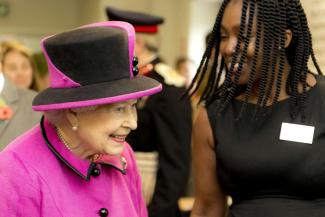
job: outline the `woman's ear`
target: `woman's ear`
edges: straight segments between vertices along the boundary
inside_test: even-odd
[[[66,109],[65,112],[65,114],[66,118],[72,127],[74,126],[78,126],[78,122],[77,113],[70,109]]]
[[[287,48],[290,44],[292,40],[292,31],[290,29],[286,29],[285,32],[285,48]]]

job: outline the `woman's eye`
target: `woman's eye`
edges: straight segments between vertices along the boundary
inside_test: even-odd
[[[126,109],[123,107],[118,107],[117,106],[116,111],[121,112],[122,112]]]
[[[224,40],[228,38],[228,36],[226,35],[221,35],[221,40]]]

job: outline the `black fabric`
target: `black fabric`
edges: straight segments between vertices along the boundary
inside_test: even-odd
[[[147,75],[163,84],[163,91],[148,98],[143,108],[138,110],[138,128],[130,133],[127,140],[135,151],[158,151],[159,156],[158,161],[158,171],[156,184],[153,197],[148,209],[150,217],[177,217],[181,215],[178,206],[178,199],[183,196],[186,188],[189,176],[190,166],[191,136],[191,127],[192,123],[191,114],[191,106],[190,102],[187,98],[179,100],[185,91],[185,87],[178,87],[167,85],[162,77],[156,71],[152,71]],[[149,63],[154,65],[160,62],[159,58]]]
[[[154,92],[158,91],[160,85],[158,82],[143,76],[137,76],[131,77],[131,72],[130,63],[133,59],[133,54],[129,54],[129,44],[135,41],[129,41],[129,36],[123,25],[131,25],[124,22],[120,29],[118,26],[100,26],[84,27],[59,34],[43,40],[45,51],[56,68],[69,78],[82,86],[78,87],[71,87],[55,88],[51,87],[43,91],[36,96],[33,101],[33,106],[43,105],[43,107],[36,109],[43,110],[70,108],[84,106],[79,102],[100,99],[106,99],[100,102],[94,101],[92,105],[105,104],[111,102],[109,98],[123,95],[130,94],[128,99],[140,97],[136,93],[141,92],[142,96],[146,96],[154,93],[149,89],[156,88]],[[61,75],[54,71],[51,75],[55,78]],[[51,104],[61,104],[58,108]],[[115,99],[114,103],[120,101]],[[125,98],[120,98],[120,100],[125,100]],[[61,78],[63,82],[65,78]]]
[[[127,78],[109,82],[90,85],[73,88],[48,88],[40,93],[35,97],[33,101],[33,105],[44,105],[60,103],[71,102],[77,102],[90,100],[97,99],[107,98],[127,94],[134,94],[138,92],[156,87],[160,84],[156,81],[148,78],[144,76],[138,76],[131,79]]]
[[[236,118],[243,103],[236,100],[232,102],[222,115],[217,117],[215,104],[211,104],[207,109],[210,122],[214,129],[214,135],[216,139],[217,175],[222,189],[233,198],[234,202],[229,211],[229,217],[312,217],[320,217],[325,215],[325,118],[324,114],[325,106],[325,77],[317,76],[317,84],[307,92],[306,125],[315,126],[313,144],[309,144],[279,140],[282,121],[292,123],[289,112],[290,100],[288,99],[281,101],[272,109],[268,108],[269,114],[261,118],[257,121],[253,121],[248,115],[237,121]],[[256,105],[248,104],[248,112],[253,113]],[[300,124],[298,120],[294,122]]]
[[[128,22],[132,24],[133,25],[144,25],[142,26],[157,25],[162,24],[165,20],[161,17],[156,16],[138,12],[135,12],[117,9],[112,7],[107,7],[106,9],[106,13],[110,21],[115,20]]]
[[[87,28],[82,28],[59,34],[49,38],[44,43],[45,49],[54,65],[62,72],[70,78],[83,86],[98,83],[112,81],[130,77],[130,69],[128,45],[128,36],[126,31],[118,28],[98,27],[89,27]]]

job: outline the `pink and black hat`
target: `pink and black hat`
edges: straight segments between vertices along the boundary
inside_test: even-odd
[[[137,60],[134,56],[134,49],[135,35],[134,28],[129,23],[117,21],[108,21],[88,25],[43,39],[41,43],[42,49],[47,61],[50,77],[50,87],[39,93],[33,100],[33,109],[37,111],[41,111],[83,107],[88,106],[107,104],[138,98],[154,94],[161,91],[162,87],[160,83],[145,76],[137,75]]]

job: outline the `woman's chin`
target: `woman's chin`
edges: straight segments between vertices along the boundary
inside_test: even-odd
[[[113,156],[115,155],[119,155],[123,152],[124,148],[124,146],[122,145],[119,146],[111,147],[105,150],[105,154],[109,155],[113,155]]]

